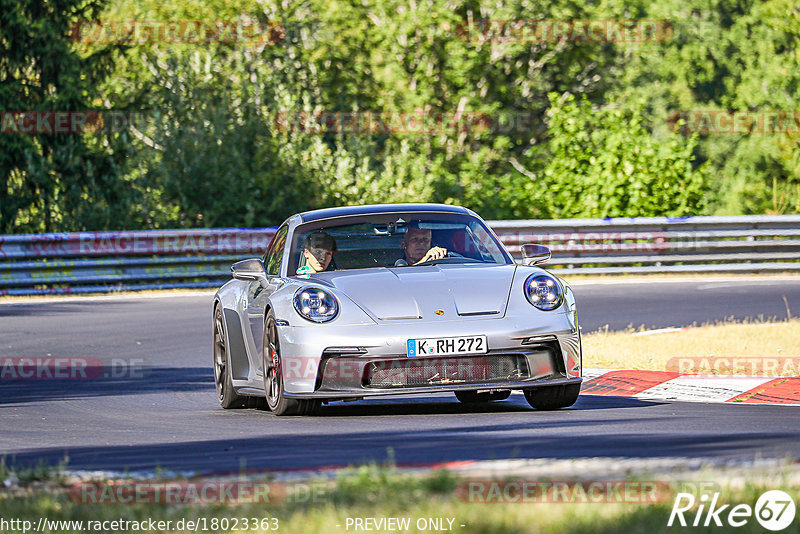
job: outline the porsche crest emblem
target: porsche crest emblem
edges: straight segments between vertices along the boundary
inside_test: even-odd
[[[443,315],[444,314],[444,310],[438,309],[433,311],[435,312],[434,313],[439,316]]]

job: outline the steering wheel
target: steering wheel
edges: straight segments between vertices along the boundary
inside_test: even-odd
[[[417,266],[430,265],[448,258],[465,258],[464,256],[456,252],[448,251],[444,257],[440,258],[427,260],[423,262],[415,264]],[[466,259],[471,259],[470,257]]]

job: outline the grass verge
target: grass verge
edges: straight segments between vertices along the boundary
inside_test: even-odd
[[[66,482],[52,482],[48,488],[30,492],[22,488],[0,490],[0,517],[39,524],[40,517],[52,521],[83,521],[82,525],[59,525],[58,532],[91,532],[115,530],[121,532],[186,532],[176,527],[181,520],[205,523],[197,530],[208,532],[280,532],[304,534],[365,531],[353,527],[356,519],[400,518],[408,521],[406,528],[381,528],[373,524],[372,532],[428,532],[444,530],[469,533],[560,533],[565,532],[593,534],[671,532],[682,527],[667,527],[676,494],[667,495],[657,502],[618,502],[625,491],[589,503],[587,493],[568,491],[562,494],[552,493],[546,504],[534,496],[527,502],[480,502],[494,494],[493,501],[513,500],[502,493],[483,493],[484,497],[471,499],[468,493],[459,489],[468,483],[443,470],[421,475],[401,474],[388,467],[369,466],[343,472],[334,480],[287,484],[287,498],[275,504],[157,504],[140,502],[129,504],[87,504],[77,501]],[[786,481],[774,480],[770,485],[750,484],[726,487],[714,481],[712,492],[719,492],[718,504],[745,504],[753,507],[766,490],[782,489],[797,499],[798,489]],[[150,520],[172,522],[164,529],[117,527],[99,529],[88,523],[116,520],[143,522]],[[752,516],[746,525],[734,530],[744,533],[765,531]],[[691,528],[692,532],[731,532],[722,515],[723,527]],[[691,522],[698,508],[694,507],[684,515]],[[250,518],[250,526],[244,529],[242,518]],[[796,523],[784,532],[798,532]],[[671,482],[670,488],[687,487]],[[257,528],[252,528],[253,519],[259,519]],[[238,528],[233,528],[233,522],[238,519]],[[1,528],[6,533],[15,529]],[[715,480],[709,473],[705,479]]]
[[[619,332],[603,330],[583,336],[583,355],[585,368],[665,370],[704,374],[728,374],[784,376],[800,376],[800,319],[794,319],[775,322],[727,322],[670,331],[643,332],[631,329]]]

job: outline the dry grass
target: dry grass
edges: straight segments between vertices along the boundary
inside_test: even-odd
[[[764,323],[726,323],[690,328],[672,332],[645,334],[631,330],[620,332],[600,331],[583,336],[583,358],[585,368],[665,370],[691,373],[787,376],[800,376],[800,318],[778,322]]]

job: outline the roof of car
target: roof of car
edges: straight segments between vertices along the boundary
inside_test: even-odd
[[[351,206],[328,208],[299,213],[303,223],[330,218],[358,215],[369,215],[385,213],[412,212],[436,212],[470,214],[471,212],[465,208],[458,206],[428,203],[406,203],[402,204],[383,204]]]

